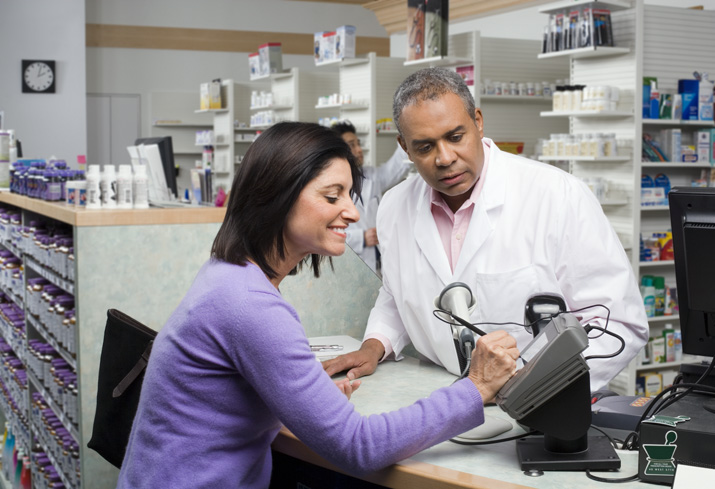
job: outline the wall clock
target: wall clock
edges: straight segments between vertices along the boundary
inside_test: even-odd
[[[22,93],[55,93],[56,81],[56,68],[55,61],[51,60],[22,60]]]

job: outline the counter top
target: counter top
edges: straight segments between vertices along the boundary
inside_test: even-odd
[[[0,193],[0,203],[7,203],[57,220],[75,226],[109,226],[142,225],[185,224],[219,223],[223,221],[226,209],[213,207],[152,208],[146,209],[89,209],[77,208],[62,202],[49,202],[4,191]]]
[[[582,488],[603,488],[605,484],[588,479],[584,472],[546,472],[540,477],[527,476],[520,469],[517,458],[515,441],[479,446],[464,446],[447,441],[417,454],[409,459],[377,472],[361,477],[365,480],[388,487],[413,489],[430,487],[510,489],[525,488],[563,489],[577,487]],[[400,362],[388,361],[381,364],[373,375],[364,378],[361,386],[352,396],[351,401],[362,415],[375,414],[404,407],[428,395],[433,391],[454,381],[455,377],[433,363],[406,358]],[[276,450],[309,463],[345,473],[327,462],[309,449],[284,428],[279,434],[273,445]],[[638,453],[618,450],[623,465],[619,472],[596,472],[599,477],[622,478],[637,473]],[[487,415],[510,420],[515,426],[512,431],[498,436],[506,438],[524,431],[496,406],[490,406],[486,410]],[[639,482],[630,482],[618,485],[623,489],[649,487]]]

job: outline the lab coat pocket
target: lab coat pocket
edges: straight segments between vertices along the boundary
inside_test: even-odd
[[[475,280],[476,284],[477,312],[480,322],[492,322],[496,323],[513,322],[523,325],[525,305],[529,297],[539,291],[536,269],[532,265],[511,271],[496,273],[478,273]],[[488,327],[487,330],[503,329],[507,331],[515,331],[524,332],[523,327],[513,325]]]

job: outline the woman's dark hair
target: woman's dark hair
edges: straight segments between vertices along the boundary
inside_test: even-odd
[[[363,175],[355,161],[348,145],[331,129],[312,123],[280,122],[262,133],[250,146],[245,155],[231,188],[225,217],[212,246],[212,257],[232,264],[245,265],[248,258],[255,262],[269,278],[278,276],[269,263],[273,260],[285,258],[284,230],[289,213],[304,187],[321,173],[334,158],[346,159],[350,165],[353,183],[351,194],[360,196]],[[311,264],[315,276],[319,277],[322,255],[311,254]]]

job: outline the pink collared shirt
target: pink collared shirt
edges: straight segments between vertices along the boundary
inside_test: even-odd
[[[484,158],[483,166],[478,180],[470,196],[454,214],[442,197],[440,193],[433,189],[430,190],[431,212],[436,225],[452,271],[453,272],[458,260],[474,209],[480,195],[486,177],[490,153],[489,145],[482,139]],[[373,333],[364,337],[364,341],[371,338],[379,340],[384,345],[385,353],[380,361],[388,357],[393,352],[391,343],[387,337],[378,333]]]

